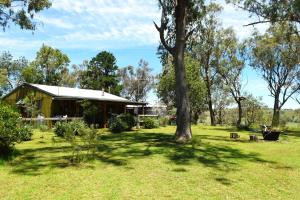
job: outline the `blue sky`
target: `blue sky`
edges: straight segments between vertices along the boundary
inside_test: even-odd
[[[40,47],[44,44],[60,49],[70,57],[72,64],[80,64],[85,60],[89,59],[102,50],[108,50],[114,54],[120,67],[124,67],[128,65],[136,66],[140,59],[144,59],[149,62],[155,73],[159,73],[162,67],[156,54],[156,51],[159,40],[158,34],[153,25],[153,21],[159,22],[160,14],[156,0],[87,0],[83,1],[79,0],[52,0],[53,4],[51,8],[38,14],[35,19],[38,23],[38,29],[33,33],[30,31],[25,31],[11,25],[5,32],[0,32],[0,51],[10,51],[14,57],[24,56],[30,60],[34,59],[36,53]],[[224,9],[219,17],[222,22],[224,27],[233,27],[240,39],[250,36],[253,27],[244,27],[243,25],[254,20],[248,19],[248,13],[238,10],[232,6],[225,4],[223,0],[215,1],[222,4]],[[243,76],[247,83],[245,90],[257,96],[262,96],[264,103],[271,107],[273,102],[267,89],[266,85],[256,72],[249,68],[244,71]],[[299,108],[300,106],[293,99],[286,103],[285,108]],[[266,29],[266,25],[260,25],[255,27],[262,32]],[[155,94],[149,95],[149,101],[155,100]]]

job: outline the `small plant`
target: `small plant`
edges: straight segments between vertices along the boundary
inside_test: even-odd
[[[117,117],[116,117],[112,119],[110,123],[110,127],[109,127],[112,132],[115,133],[119,133],[124,131],[128,129],[128,127],[127,123],[122,120],[121,118]]]
[[[65,133],[69,130],[70,130],[75,133],[74,134],[78,135],[79,129],[86,128],[87,128],[87,126],[83,121],[79,120],[73,120],[75,121],[67,122],[60,122],[60,121],[55,124],[55,126],[54,131],[56,135],[60,137],[64,137]]]
[[[159,126],[158,121],[152,118],[148,117],[147,117],[145,118],[144,119],[144,128],[149,129],[158,128]]]
[[[79,135],[83,141],[84,143],[84,145],[87,149],[87,154],[88,158],[90,155],[93,159],[94,158],[96,150],[96,147],[98,143],[98,134],[97,136],[98,130],[94,128],[84,128],[79,130]]]
[[[49,129],[50,128],[46,125],[43,124],[39,126],[39,130],[42,132],[47,132]]]
[[[133,127],[135,124],[135,120],[133,116],[129,114],[121,114],[115,117],[110,120],[110,130],[114,133],[119,133],[125,131],[130,131]]]
[[[159,125],[164,127],[168,125],[169,125],[169,118],[167,117],[163,117],[159,118]]]

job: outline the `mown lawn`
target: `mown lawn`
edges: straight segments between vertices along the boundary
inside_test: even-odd
[[[242,137],[235,141],[229,139],[230,129],[222,127],[197,126],[193,128],[194,139],[190,144],[184,145],[173,143],[173,134],[176,127],[170,127],[148,130],[142,130],[119,134],[102,133],[99,139],[98,151],[94,160],[75,165],[71,164],[68,158],[71,153],[69,144],[54,136],[53,132],[41,133],[36,130],[33,140],[15,146],[18,151],[14,157],[9,160],[0,160],[0,199],[152,199],[290,199],[300,199],[300,134],[299,129],[280,137],[279,142],[267,142],[261,141],[254,143],[248,142],[249,132],[238,132]]]

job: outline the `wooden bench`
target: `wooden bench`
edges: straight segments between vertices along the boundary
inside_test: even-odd
[[[233,132],[231,133],[230,134],[230,138],[235,139],[239,138],[240,136],[237,134],[239,133]]]

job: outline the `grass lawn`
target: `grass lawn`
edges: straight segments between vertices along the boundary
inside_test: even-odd
[[[99,140],[98,150],[95,160],[75,165],[70,164],[68,157],[71,153],[70,146],[61,139],[54,136],[53,132],[41,133],[36,130],[33,140],[16,145],[18,152],[11,160],[0,160],[0,199],[122,199],[257,199],[300,199],[300,133],[297,129],[287,135],[280,136],[280,140],[276,142],[267,142],[261,141],[252,143],[248,141],[249,132],[238,132],[242,136],[237,140],[229,140],[230,129],[222,127],[196,126],[193,129],[194,139],[190,144],[180,145],[173,142],[173,135],[176,127],[168,127],[156,129],[135,131],[119,134],[102,133]]]

